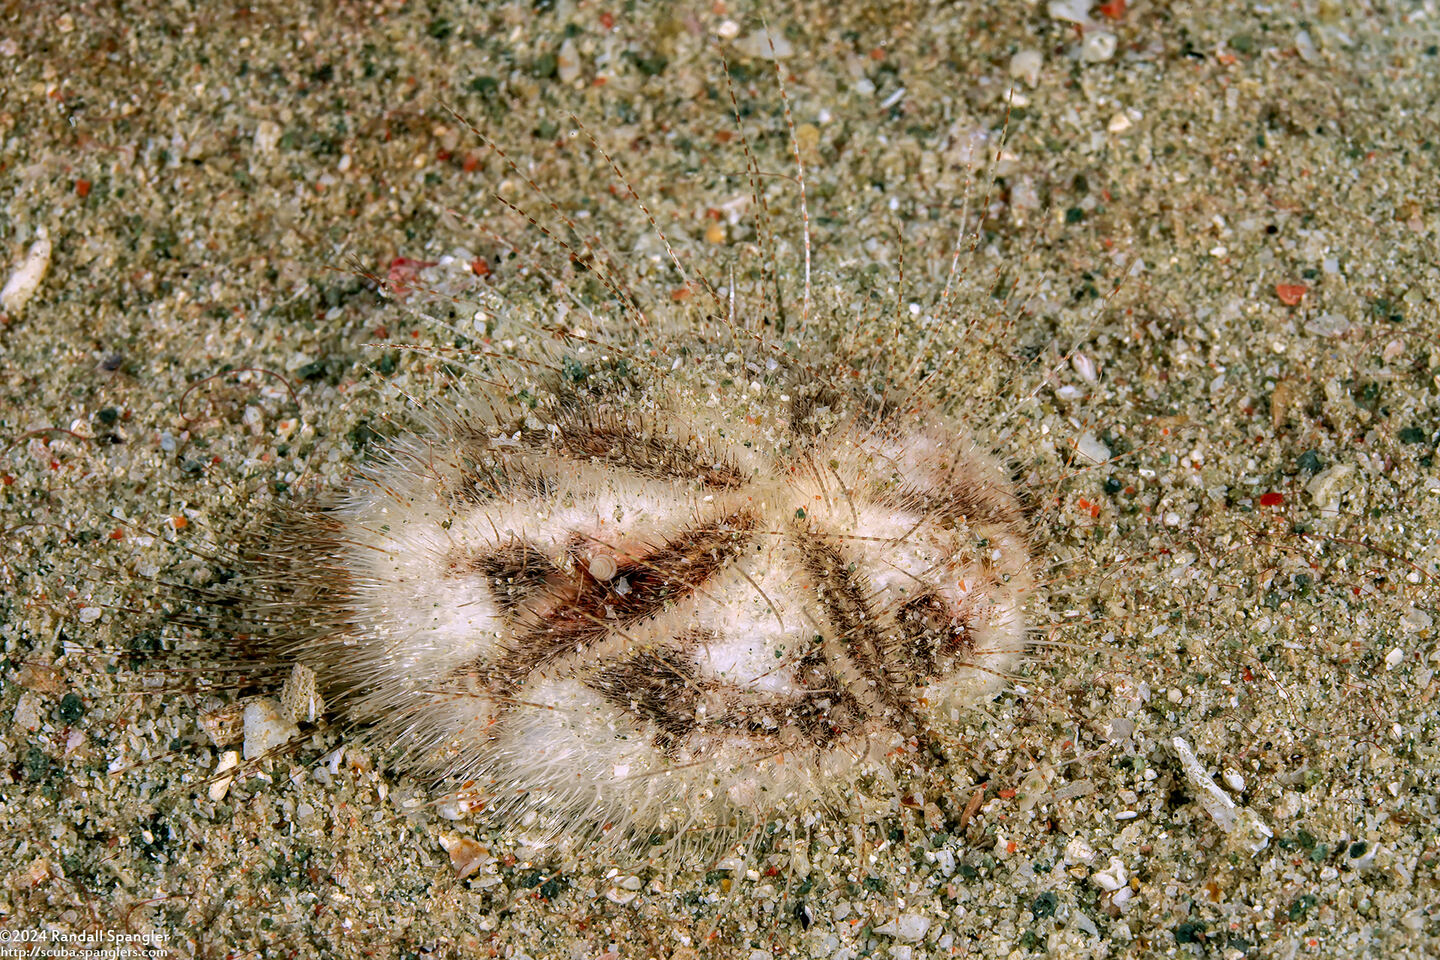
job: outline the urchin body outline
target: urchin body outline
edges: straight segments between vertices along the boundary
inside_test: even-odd
[[[932,721],[989,697],[1025,646],[1025,603],[1033,587],[1026,519],[1007,476],[951,419],[920,403],[902,412],[835,389],[812,369],[780,369],[728,400],[704,386],[726,362],[701,353],[662,378],[598,378],[581,390],[550,382],[533,408],[489,392],[460,409],[434,413],[360,473],[341,500],[298,519],[286,556],[303,585],[328,611],[294,651],[317,671],[331,701],[414,768],[450,783],[472,783],[502,806],[542,804],[574,820],[675,828],[726,819],[739,808],[758,818],[850,783],[884,754],[926,741]]]

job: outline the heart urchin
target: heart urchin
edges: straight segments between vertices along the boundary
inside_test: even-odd
[[[663,371],[599,370],[571,362],[553,379],[518,378],[442,413],[433,411],[358,474],[344,494],[283,524],[276,554],[290,617],[305,622],[292,654],[316,671],[329,703],[418,773],[458,786],[495,807],[541,809],[565,822],[646,831],[759,819],[819,799],[930,744],[935,726],[990,698],[1025,646],[1025,604],[1033,585],[1024,511],[1006,473],[949,417],[910,396],[900,405],[833,385],[843,380],[756,347],[749,355],[683,351]]]

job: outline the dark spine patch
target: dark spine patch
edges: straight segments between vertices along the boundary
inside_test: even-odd
[[[862,704],[879,706],[894,719],[904,724],[911,713],[896,678],[892,678],[886,668],[886,641],[881,625],[866,598],[865,581],[835,548],[814,535],[796,537],[794,542],[801,552],[806,569],[813,581],[819,602],[837,638],[843,643],[849,662],[860,672],[865,689],[850,689],[851,694]],[[842,664],[834,664],[835,672],[842,677],[845,673]]]
[[[1020,503],[1005,491],[985,489],[976,490],[969,486],[953,483],[941,495],[933,494],[907,485],[878,492],[876,498],[877,502],[900,509],[917,510],[931,518],[963,521],[973,525],[984,524],[1015,527],[1018,535],[1023,536],[1025,517]]]
[[[562,430],[561,449],[564,455],[579,460],[600,459],[625,468],[646,479],[698,481],[704,488],[731,490],[743,486],[748,478],[737,466],[722,462],[700,450],[677,444],[663,437],[623,428],[582,424]]]
[[[504,615],[511,616],[522,602],[538,593],[558,571],[550,559],[529,543],[516,543],[500,550],[478,557],[452,561],[451,570],[463,573],[468,568],[481,573],[487,580],[493,597]]]
[[[912,683],[924,683],[940,676],[947,661],[965,662],[974,647],[968,625],[961,619],[935,594],[926,594],[907,601],[897,609],[896,618],[904,643],[902,649],[895,651],[895,661],[902,664],[911,663]]]
[[[840,685],[821,657],[807,675],[818,681],[818,687],[799,694],[758,694],[752,689],[702,676],[689,651],[706,638],[704,632],[693,631],[676,641],[678,646],[645,652],[606,668],[585,683],[610,703],[640,721],[655,725],[655,745],[673,759],[690,735],[709,733],[779,742],[777,746],[807,745],[818,749],[827,747],[838,738],[857,729],[866,719],[862,708]],[[714,712],[702,719],[698,711],[703,698]]]
[[[552,496],[558,487],[556,481],[547,475],[522,465],[502,462],[498,463],[477,459],[467,459],[462,465],[462,473],[450,496],[451,505],[476,505],[493,501],[502,497],[513,500],[540,499]]]
[[[626,562],[609,581],[597,581],[579,564],[549,610],[537,612],[537,620],[511,641],[510,649],[492,663],[475,665],[498,694],[511,695],[534,671],[605,638],[613,628],[624,628],[660,613],[668,604],[688,597],[743,552],[757,523],[751,515],[739,512],[724,519],[688,530],[641,559]],[[623,580],[630,590],[621,594],[615,586]]]
[[[697,710],[702,691],[693,660],[687,652],[673,649],[643,652],[604,670],[586,683],[613,705],[637,718],[654,724],[657,729],[655,744],[666,755],[673,755],[679,742],[694,731],[698,723]]]

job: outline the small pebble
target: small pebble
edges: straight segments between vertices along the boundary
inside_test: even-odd
[[[1091,879],[1106,892],[1113,892],[1128,884],[1128,875],[1123,863],[1120,858],[1111,856],[1108,869],[1094,872]]]
[[[52,251],[52,245],[46,230],[42,225],[36,229],[36,237],[25,256],[0,291],[0,310],[18,318],[26,304],[38,289],[49,267]]]
[[[279,704],[269,698],[259,698],[248,703],[244,708],[243,729],[244,733],[243,756],[245,760],[252,760],[287,742],[299,735],[298,727],[282,715]]]
[[[214,772],[216,777],[210,784],[208,788],[208,795],[211,801],[218,803],[224,799],[233,781],[234,776],[218,776],[237,767],[239,763],[239,754],[234,750],[228,750],[221,755],[218,761]]]
[[[810,876],[811,866],[804,844],[797,843],[792,850],[791,863],[792,872],[798,880],[803,881]]]
[[[257,125],[252,140],[252,144],[256,152],[263,155],[273,154],[283,133],[282,128],[272,120],[262,120]]]
[[[1323,508],[1334,505],[1342,494],[1351,486],[1354,467],[1347,464],[1336,464],[1320,472],[1307,483],[1306,490],[1316,505]]]
[[[931,925],[931,918],[921,913],[909,912],[901,915],[875,928],[876,933],[892,937],[903,941],[916,942],[922,939],[928,931]]]
[[[1047,5],[1047,13],[1050,18],[1078,24],[1083,24],[1089,22],[1089,16],[1090,0],[1051,0]]]
[[[22,872],[17,873],[12,880],[14,886],[21,889],[31,888],[39,886],[55,875],[54,869],[45,858],[37,858]]]
[[[1429,629],[1434,625],[1433,617],[1427,612],[1412,605],[1406,608],[1400,619],[1400,626],[1407,632],[1421,632]]]
[[[44,699],[38,694],[33,691],[27,691],[19,697],[14,710],[13,719],[15,726],[28,731],[35,731],[40,728],[45,714]]]
[[[458,879],[465,879],[481,869],[490,859],[489,850],[471,838],[453,834],[442,834],[439,839],[442,846],[450,856],[451,863]]]
[[[1361,871],[1368,870],[1373,866],[1379,851],[1378,844],[1360,842],[1351,845],[1350,849],[1347,853],[1346,865],[1352,870]]]
[[[1100,464],[1110,460],[1112,453],[1108,447],[1091,433],[1086,432],[1078,438],[1076,448],[1078,453],[1092,464]]]
[[[1015,179],[1011,191],[1010,204],[1018,222],[1022,221],[1025,211],[1039,210],[1042,206],[1042,201],[1034,178],[1028,175],[1021,175]]]
[[[935,863],[940,867],[942,875],[948,878],[953,875],[957,866],[953,852],[947,848],[942,848],[934,852]]]
[[[1305,330],[1312,335],[1324,337],[1339,337],[1350,331],[1353,326],[1349,319],[1339,313],[1325,313],[1305,323]]]
[[[61,695],[65,688],[62,671],[52,664],[35,661],[29,661],[15,674],[15,682],[28,690]]]
[[[556,58],[557,66],[556,75],[560,82],[567,85],[574,85],[582,77],[582,66],[580,57],[573,38],[567,38],[561,45]]]
[[[1124,717],[1117,717],[1107,721],[1105,728],[1105,738],[1113,743],[1119,743],[1129,738],[1134,730],[1134,720]]]
[[[1038,85],[1040,74],[1043,64],[1043,54],[1038,50],[1031,48],[1027,48],[1018,51],[1012,56],[1009,62],[1008,72],[1012,78],[1022,80],[1033,89]]]
[[[1306,30],[1299,30],[1295,37],[1296,49],[1302,59],[1308,63],[1313,63],[1317,60],[1319,55],[1311,34]]]
[[[1117,39],[1115,35],[1107,31],[1094,31],[1086,33],[1081,45],[1081,58],[1088,62],[1095,63],[1107,61],[1112,58],[1117,47]]]
[[[1286,791],[1272,809],[1272,814],[1278,819],[1290,819],[1296,816],[1303,807],[1303,802],[1299,794],[1293,791]]]

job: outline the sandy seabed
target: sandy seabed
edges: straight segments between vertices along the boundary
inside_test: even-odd
[[[1428,956],[1440,949],[1435,679],[1440,341],[1440,14],[1433,6],[1132,4],[806,5],[460,4],[9,6],[0,22],[0,248],[8,278],[45,232],[49,267],[30,300],[0,317],[0,643],[0,914],[11,937],[114,934],[180,956],[818,957],[1079,956]],[[804,156],[816,287],[903,351],[924,324],[894,324],[894,302],[934,303],[964,209],[985,211],[959,287],[977,336],[994,336],[994,369],[954,368],[950,390],[1009,371],[1052,370],[1027,411],[1054,440],[1020,456],[1040,468],[1052,638],[967,743],[969,777],[934,806],[864,821],[796,820],[752,843],[745,859],[635,866],[527,846],[524,825],[445,819],[425,790],[325,728],[288,756],[250,766],[215,800],[206,782],[220,754],[197,723],[209,680],[156,670],[168,633],[144,586],[178,556],[167,541],[234,529],[308,484],[333,482],[449,375],[435,355],[478,310],[502,329],[555,311],[531,264],[583,288],[563,250],[491,195],[498,191],[542,221],[550,208],[516,171],[607,244],[655,315],[693,310],[640,208],[578,135],[572,112],[616,158],[677,249],[723,276],[753,238],[751,191],[718,51],[724,49],[781,243],[776,253],[793,313],[802,264],[792,141]],[[378,294],[373,280],[439,261],[469,267],[479,302],[430,323]],[[786,127],[762,15],[785,73],[796,136]],[[460,836],[484,849],[461,879],[445,847]],[[512,169],[443,108],[448,103],[514,158]],[[1101,467],[1066,466],[1078,446],[1115,458]]]

